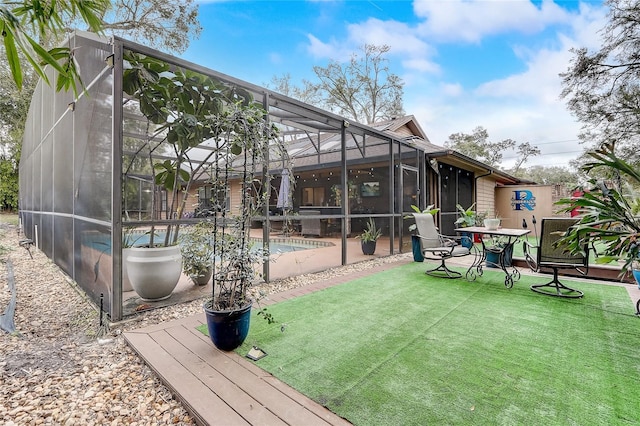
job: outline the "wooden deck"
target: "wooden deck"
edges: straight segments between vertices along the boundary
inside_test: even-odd
[[[167,322],[124,333],[124,338],[129,345],[159,377],[162,381],[182,403],[199,425],[350,425],[349,422],[291,388],[247,359],[233,352],[224,352],[216,349],[208,337],[196,330],[197,326],[207,323],[203,313],[186,318]],[[397,266],[407,261],[388,264],[269,296],[269,304],[262,301],[261,306],[282,301]]]

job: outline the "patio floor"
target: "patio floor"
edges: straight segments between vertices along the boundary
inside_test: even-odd
[[[350,423],[296,391],[235,352],[224,352],[217,350],[206,336],[196,330],[197,326],[206,322],[203,313],[187,318],[164,323],[128,332],[124,336],[129,345],[158,375],[163,382],[184,405],[198,424],[206,425],[223,424],[227,425],[244,424],[295,425],[346,425]],[[407,262],[402,260],[296,289],[271,296],[267,304],[289,299],[394,267]],[[630,295],[629,311],[634,311],[636,302],[640,297],[640,291],[636,285],[617,282],[591,281],[596,283],[625,286]],[[520,269],[523,274],[529,270]]]

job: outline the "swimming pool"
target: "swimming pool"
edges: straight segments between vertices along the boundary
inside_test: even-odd
[[[281,237],[269,238],[269,249],[272,254],[285,253],[313,249],[318,248],[335,246],[335,244],[327,241],[310,240],[301,238]],[[89,246],[107,254],[111,254],[110,236],[104,234],[87,236],[83,240],[83,245]],[[138,231],[129,234],[129,244],[133,246],[142,246],[149,243],[149,233]],[[251,243],[253,243],[253,249],[257,250],[261,248],[263,240],[260,238],[251,238]],[[164,232],[156,233],[155,241],[164,241]],[[126,248],[126,241],[124,241],[125,245]]]
[[[278,238],[269,238],[269,249],[272,254],[299,251],[318,248],[336,246],[333,243],[325,241],[320,241],[297,238],[286,238],[278,237]],[[252,238],[251,241],[256,245],[253,247],[261,247],[263,240],[258,238]]]

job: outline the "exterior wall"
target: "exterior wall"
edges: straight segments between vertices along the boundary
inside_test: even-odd
[[[242,188],[240,180],[235,180],[231,182],[230,189],[230,204],[229,209],[231,214],[240,214],[240,208],[242,204],[242,196],[241,198]]]
[[[411,129],[408,128],[408,126],[404,125],[394,131],[394,133],[404,136],[415,136],[411,130]]]
[[[569,195],[569,191],[561,185],[515,185],[496,188],[496,207],[502,219],[501,226],[508,228],[522,228],[522,219],[526,219],[530,227],[532,216],[536,216],[538,221],[544,217],[564,215],[557,212],[558,208],[553,204],[561,198]],[[516,202],[516,197],[519,197],[520,202]]]
[[[494,210],[496,194],[496,181],[488,177],[477,179],[476,192],[476,213],[484,213],[493,214]]]

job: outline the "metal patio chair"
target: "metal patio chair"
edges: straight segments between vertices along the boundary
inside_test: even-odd
[[[421,250],[425,259],[440,261],[440,265],[436,268],[427,270],[425,274],[443,278],[460,278],[462,274],[447,267],[445,261],[450,258],[466,256],[471,254],[470,248],[462,246],[460,243],[462,238],[469,238],[467,237],[457,237],[441,235],[435,225],[433,214],[425,213],[413,213],[416,223],[421,246]]]
[[[582,275],[588,274],[588,245],[584,247],[583,253],[573,254],[562,247],[558,247],[555,243],[566,234],[570,227],[577,222],[575,218],[543,218],[542,222],[539,243],[536,247],[527,241],[523,242],[524,256],[528,265],[535,273],[544,268],[549,268],[553,270],[553,279],[547,283],[532,285],[530,290],[547,295],[570,298],[579,298],[583,296],[583,292],[566,286],[559,281],[558,274],[560,269],[574,269]]]

